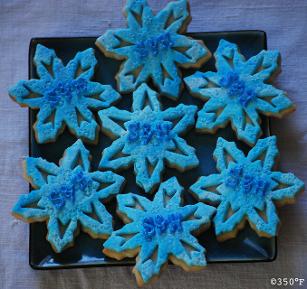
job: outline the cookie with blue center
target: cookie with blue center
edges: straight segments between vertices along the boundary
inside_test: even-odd
[[[59,253],[68,247],[73,245],[74,239],[78,233],[80,228],[94,238],[100,238],[105,239],[113,232],[112,221],[112,216],[106,209],[102,202],[119,193],[124,182],[124,178],[112,172],[102,172],[98,171],[90,172],[90,157],[89,152],[83,145],[80,139],[66,150],[58,165],[47,161],[41,158],[28,157],[24,163],[24,176],[31,183],[33,190],[28,194],[21,195],[13,209],[12,214],[17,218],[29,223],[46,221],[48,230],[47,238],[55,252]]]
[[[277,214],[276,205],[282,205],[295,202],[294,200],[298,193],[304,190],[304,183],[291,173],[283,173],[274,169],[278,152],[275,135],[263,139],[259,139],[256,144],[249,152],[246,156],[233,142],[229,142],[222,138],[218,139],[217,145],[213,155],[217,163],[218,174],[200,177],[198,181],[190,187],[190,191],[200,200],[217,206],[217,212],[214,219],[215,231],[218,240],[223,241],[235,237],[240,229],[242,229],[247,221],[254,230],[262,237],[272,237],[277,235],[279,224],[279,219]]]
[[[35,136],[38,143],[52,142],[56,140],[59,134],[63,132],[66,126],[73,135],[86,141],[94,143],[98,141],[98,133],[99,129],[91,110],[96,110],[108,107],[121,97],[110,85],[103,85],[97,82],[91,81],[97,61],[92,48],[77,53],[74,58],[64,65],[60,59],[56,56],[55,51],[42,45],[38,44],[35,51],[34,62],[38,78],[25,81],[20,81],[8,91],[11,98],[23,107],[28,107],[34,110],[38,110],[37,120],[34,125]]]
[[[205,248],[200,245],[197,239],[193,236],[197,233],[202,232],[210,226],[211,218],[215,212],[215,208],[211,206],[201,203],[197,203],[192,205],[181,205],[181,201],[183,196],[183,189],[174,177],[162,183],[153,200],[152,201],[142,196],[130,193],[117,196],[118,206],[117,212],[123,220],[125,224],[121,229],[114,231],[110,237],[104,244],[104,254],[116,259],[120,260],[126,257],[136,257],[136,264],[133,269],[138,285],[141,286],[157,278],[163,268],[167,266],[168,260],[181,267],[186,271],[195,271],[204,268],[207,264],[205,256]]]
[[[133,98],[132,111],[121,110],[115,107],[112,107],[98,112],[100,118],[102,131],[114,139],[115,139],[110,146],[104,149],[99,167],[102,169],[108,169],[117,170],[129,167],[133,165],[136,176],[136,183],[147,192],[151,192],[160,182],[166,164],[170,167],[183,171],[196,167],[199,163],[194,148],[188,145],[186,141],[180,136],[194,125],[195,120],[194,117],[197,110],[196,106],[180,104],[180,105],[163,110],[158,99],[158,94],[147,86],[146,84],[142,84],[133,94]]]
[[[281,59],[279,51],[262,51],[256,55],[246,60],[243,55],[239,52],[238,46],[225,40],[221,40],[215,54],[217,72],[197,72],[184,80],[192,95],[198,97],[206,102],[203,107],[198,113],[198,118],[196,124],[196,129],[202,132],[214,133],[218,128],[223,128],[230,122],[232,127],[236,132],[238,138],[250,145],[254,145],[261,134],[260,120],[260,114],[280,118],[296,109],[284,91],[276,88],[270,84],[279,72]]]
[[[182,82],[180,68],[198,68],[210,58],[211,54],[202,41],[192,39],[184,34],[191,19],[188,0],[180,0],[171,2],[162,10],[155,15],[146,0],[128,0],[124,12],[127,19],[127,28],[109,30],[97,39],[96,44],[101,51],[107,56],[120,60],[124,60],[120,70],[116,77],[119,91],[124,93],[133,91],[142,83],[147,82],[151,79],[159,89],[161,93],[166,95],[174,99],[178,99],[182,86]]]

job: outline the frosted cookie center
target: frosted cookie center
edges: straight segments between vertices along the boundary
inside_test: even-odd
[[[269,187],[269,182],[262,176],[257,171],[253,172],[244,170],[242,165],[238,165],[228,171],[228,175],[226,179],[225,185],[230,188],[235,189],[239,191],[241,191],[246,194],[253,193],[255,193],[260,196],[265,196],[266,193]]]
[[[49,195],[49,198],[51,202],[56,209],[62,209],[68,201],[69,202],[74,205],[78,200],[84,196],[91,196],[91,188],[92,180],[85,175],[82,171],[78,171],[78,172],[70,174],[61,185],[59,185],[53,188],[52,189]]]
[[[181,214],[177,213],[173,213],[165,216],[159,215],[157,215],[153,217],[147,217],[143,219],[142,225],[143,229],[142,231],[144,236],[146,240],[152,240],[155,236],[167,234],[167,233],[174,234],[177,232],[182,232],[182,218]]]
[[[162,121],[158,122],[146,122],[137,121],[130,123],[128,126],[128,141],[131,143],[141,142],[141,144],[145,145],[149,143],[153,138],[157,138],[160,141],[169,140],[170,138],[171,131],[172,127],[171,123]]]
[[[240,104],[244,107],[246,107],[256,96],[256,94],[254,90],[247,88],[245,82],[241,80],[240,79],[238,74],[234,72],[228,72],[226,75],[221,78],[219,82],[222,87],[227,89],[228,96],[231,97],[236,97],[239,101]]]
[[[70,103],[73,97],[73,96],[77,96],[87,91],[87,81],[83,78],[79,78],[77,79],[65,81],[55,81],[51,86],[46,92],[45,96],[51,107],[53,108],[61,104],[65,101],[69,103]]]
[[[152,37],[146,40],[140,41],[136,43],[136,50],[139,55],[142,60],[150,55],[156,56],[162,51],[164,51],[170,48],[174,45],[173,41],[172,41],[170,33],[166,32],[157,36]]]

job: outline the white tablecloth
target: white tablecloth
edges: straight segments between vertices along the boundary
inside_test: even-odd
[[[22,179],[21,161],[28,151],[28,134],[27,109],[22,109],[10,100],[7,94],[7,88],[18,80],[27,78],[29,41],[32,37],[59,36],[94,36],[102,34],[107,28],[121,27],[126,24],[121,12],[125,0],[0,0],[0,197],[0,289],[43,289],[66,288],[98,289],[107,288],[119,289],[136,287],[130,267],[120,267],[46,271],[33,271],[28,264],[28,225],[13,219],[9,211],[20,194],[28,190],[28,184]],[[278,77],[277,85],[287,91],[297,106],[297,111],[285,119],[272,121],[273,132],[279,136],[278,141],[281,154],[281,168],[286,171],[292,171],[306,182],[307,178],[306,162],[307,158],[307,110],[307,1],[301,0],[240,1],[212,0],[191,0],[191,10],[193,19],[188,31],[211,31],[259,29],[267,32],[269,49],[280,49],[283,58],[282,65],[283,73]],[[271,263],[237,264],[211,264],[205,271],[194,273],[183,273],[181,269],[174,266],[169,267],[162,275],[160,280],[153,285],[154,288],[169,288],[178,289],[182,288],[259,289],[271,288],[270,277],[298,277],[307,278],[306,264],[307,260],[307,228],[306,223],[307,209],[307,199],[306,194],[300,197],[297,205],[285,207],[279,212],[283,224],[278,241],[279,252],[277,260]],[[163,0],[150,0],[155,10],[163,7],[167,1]]]

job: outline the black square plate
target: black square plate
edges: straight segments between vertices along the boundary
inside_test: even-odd
[[[117,261],[105,257],[102,252],[102,240],[92,239],[86,234],[81,232],[76,238],[74,247],[70,248],[59,254],[54,252],[46,239],[46,223],[35,223],[30,225],[30,252],[29,261],[32,268],[39,269],[64,268],[95,266],[128,265],[133,264],[134,260],[128,259]],[[207,258],[209,262],[268,261],[274,260],[276,256],[276,238],[267,239],[258,237],[248,226],[238,234],[237,238],[220,243],[216,239],[212,228],[199,236],[200,242],[207,250]],[[41,44],[54,49],[59,57],[66,63],[74,56],[76,52],[91,47],[95,48],[98,64],[94,80],[106,84],[110,84],[115,87],[115,75],[119,69],[120,62],[106,57],[93,45],[97,37],[81,37],[77,38],[36,38],[31,40],[29,54],[29,78],[37,78],[33,61],[34,52],[37,44]],[[194,146],[197,150],[197,154],[200,161],[200,166],[183,174],[171,169],[167,169],[164,175],[164,180],[175,175],[186,189],[202,175],[206,175],[216,172],[215,165],[212,155],[218,137],[222,136],[229,140],[235,140],[240,148],[247,152],[249,148],[238,140],[229,126],[224,129],[220,129],[216,135],[200,134],[190,131],[185,137],[190,145]],[[203,40],[212,53],[216,50],[219,40],[223,38],[238,44],[243,54],[248,58],[266,48],[266,34],[261,31],[239,31],[237,32],[200,33],[188,34],[195,38]],[[41,157],[49,161],[57,163],[66,148],[75,142],[76,138],[69,134],[67,130],[59,137],[55,143],[45,144],[36,144],[32,127],[35,121],[37,111],[30,111],[29,117],[30,137],[30,156]],[[91,145],[85,145],[91,151],[92,159],[92,169],[96,171],[100,159],[102,150],[112,142],[108,137],[100,133],[99,143],[95,146]],[[120,173],[126,177],[127,181],[123,193],[131,192],[142,193],[140,188],[136,186],[133,171],[129,169]],[[188,104],[202,105],[201,101],[192,97],[185,90],[179,101]],[[107,205],[107,209],[114,215],[116,229],[123,225],[115,213],[116,204],[114,199]],[[116,105],[120,108],[131,110],[131,95],[123,95],[122,100]],[[269,134],[269,124],[268,119],[262,118],[262,127],[265,136]],[[214,57],[200,70],[215,70],[214,63]],[[163,107],[177,105],[177,103],[162,97]],[[186,203],[196,202],[186,190],[185,199]],[[184,71],[184,76],[192,74],[193,70]]]

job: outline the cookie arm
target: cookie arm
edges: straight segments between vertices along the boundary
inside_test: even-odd
[[[129,155],[119,156],[117,155],[121,154],[124,147],[124,143],[121,138],[114,141],[113,142],[111,146],[106,148],[103,150],[101,159],[99,164],[99,168],[107,168],[115,170],[122,168],[126,168],[130,166],[133,162],[133,158]]]
[[[230,206],[230,205],[229,201],[225,200],[223,200],[218,207],[214,218],[215,232],[217,236],[218,239],[222,241],[231,238],[235,236],[237,232],[241,227],[240,224],[245,221],[244,216],[245,218],[245,210],[241,208],[236,211],[230,216],[228,218],[228,214]]]
[[[57,175],[60,171],[59,167],[53,163],[47,161],[41,158],[27,157],[24,162],[23,164],[24,170],[24,174],[25,178],[29,181],[34,188],[39,188],[46,184],[47,182],[48,176],[53,175]]]
[[[293,174],[291,173],[272,172],[271,177],[275,184],[270,194],[272,198],[272,200],[280,204],[292,203],[294,200],[297,194],[304,190],[305,185],[303,181],[302,181]]]
[[[94,181],[99,183],[98,191],[96,195],[98,199],[105,199],[111,196],[118,194],[121,190],[125,182],[125,178],[121,176],[110,171],[103,172],[95,171],[97,172],[90,173],[90,176]]]
[[[66,72],[69,76],[69,77],[73,79],[82,78],[89,80],[93,77],[95,68],[97,61],[94,54],[94,49],[90,48],[83,51],[77,53],[73,59],[71,59],[65,68]]]
[[[266,209],[265,214],[267,218],[266,222],[261,215],[254,209],[252,209],[247,212],[248,218],[250,224],[255,230],[258,234],[259,236],[268,237],[272,237],[277,235],[279,220],[275,206],[272,201],[267,201],[266,204]]]
[[[158,13],[155,17],[155,21],[157,25],[159,25],[161,29],[165,29],[170,32],[177,33],[184,33],[191,19],[189,8],[189,2],[186,0],[181,0],[177,1],[174,1],[167,4],[165,8]]]
[[[187,105],[181,104],[174,108],[169,108],[164,111],[160,112],[162,116],[165,121],[169,121],[175,123],[173,127],[171,132],[175,134],[179,134],[183,133],[187,130],[192,126],[194,125],[195,121],[195,116],[197,109],[197,107],[193,105]],[[179,121],[176,123],[174,122]]]
[[[98,109],[106,108],[121,98],[120,94],[115,90],[113,88],[111,85],[103,85],[97,82],[95,82],[89,81],[87,85],[87,92],[85,96],[85,100],[84,101],[86,106],[97,110]]]
[[[83,168],[84,171],[88,172],[90,168],[90,154],[88,150],[86,149],[81,140],[77,140],[73,145],[66,149],[63,155],[63,157],[60,161],[60,164],[63,168],[72,170],[79,165]]]
[[[55,252],[59,253],[61,252],[66,248],[73,243],[75,231],[77,230],[78,224],[77,220],[70,220],[68,224],[65,228],[61,229],[60,226],[63,226],[55,216],[51,216],[49,219],[47,227],[48,227],[47,241],[48,240],[49,241],[53,248]],[[60,232],[64,230],[64,235]]]
[[[261,161],[262,167],[263,165],[264,170],[271,170],[273,167],[275,163],[277,157],[279,153],[278,150],[276,142],[276,136],[271,136],[263,139],[259,139],[256,144],[249,152],[247,156],[247,159],[252,162],[259,161]]]
[[[283,91],[274,87],[274,86],[267,84],[261,84],[259,83],[256,90],[257,98],[254,100],[256,109],[267,116],[272,116],[280,118],[285,115],[295,110],[295,106],[292,101],[288,98],[287,94]]]
[[[269,82],[273,80],[275,76],[279,73],[280,69],[281,59],[280,53],[276,50],[271,50],[267,51],[263,50],[261,52],[256,55],[252,57],[245,63],[244,68],[242,72],[248,74],[253,75],[254,78],[262,80],[266,82]]]
[[[196,238],[190,234],[185,236],[172,247],[172,251],[170,257],[170,259],[174,264],[179,266],[186,271],[193,271],[201,269],[207,265],[205,254],[205,248],[201,246]]]
[[[217,144],[213,154],[213,156],[217,163],[217,169],[220,171],[226,170],[231,162],[234,162],[239,163],[243,161],[244,161],[245,157],[244,153],[239,149],[237,147],[235,143],[226,141],[223,137],[219,137],[217,141]]]
[[[121,122],[126,122],[130,120],[132,115],[129,111],[121,110],[117,108],[113,107],[110,108],[102,110],[100,110],[98,114],[101,122],[101,129],[111,136],[115,138],[122,136],[126,131],[121,124]]]
[[[208,202],[213,204],[217,204],[221,202],[222,201],[222,197],[220,193],[218,192],[218,188],[223,182],[223,178],[221,174],[212,174],[208,176],[203,176],[198,179],[190,188],[190,190],[194,196],[195,196],[201,201]]]
[[[35,190],[28,193],[30,194],[25,194],[20,196],[19,199],[12,210],[12,215],[17,218],[29,223],[34,222],[39,222],[47,220],[49,216],[48,211],[47,209],[39,207],[37,204],[41,198],[42,194],[40,190]]]
[[[46,83],[44,80],[32,79],[31,80],[25,81],[24,80],[20,81],[14,86],[10,88],[8,92],[11,98],[18,103],[21,107],[27,106],[33,109],[39,109],[45,103],[44,98],[44,94]]]
[[[183,172],[184,171],[190,169],[199,165],[199,161],[197,157],[195,148],[191,146],[188,145],[186,141],[178,136],[177,136],[173,138],[173,140],[175,144],[175,150],[167,150],[165,153],[165,158],[167,162],[168,166],[175,168]]]
[[[93,218],[91,214],[91,216],[82,212],[79,213],[78,219],[80,222],[82,226],[82,230],[88,233],[91,237],[96,238],[103,238],[103,239],[107,238],[111,234],[113,230],[112,223],[112,215],[108,212],[103,204],[98,200],[97,200],[93,202],[92,209],[92,214],[93,214],[98,217],[97,218]]]
[[[57,136],[65,127],[63,116],[59,110],[55,110],[53,109],[49,106],[43,106],[40,110],[37,115],[37,120],[34,125],[33,127],[35,131],[35,136],[38,143],[45,143],[51,141],[53,141]]]
[[[136,159],[134,165],[134,169],[136,176],[136,181],[145,191],[146,192],[150,192],[154,187],[156,185],[160,182],[162,171],[163,173],[164,167],[164,163],[163,159],[159,159],[158,158],[156,162],[152,162],[147,158],[142,156],[142,157]]]

